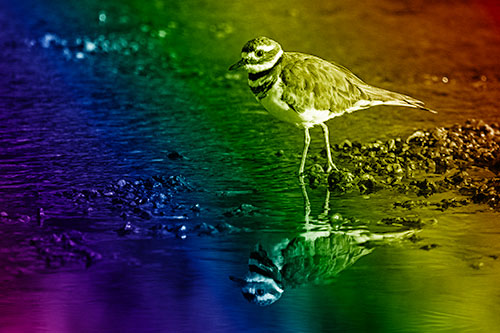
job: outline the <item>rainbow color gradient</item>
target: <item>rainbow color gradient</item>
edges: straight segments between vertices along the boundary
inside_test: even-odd
[[[309,1],[210,1],[21,0],[0,2],[0,332],[493,332],[499,328],[500,290],[499,212],[494,203],[474,202],[471,194],[455,189],[424,198],[412,192],[389,191],[330,193],[324,182],[301,188],[296,177],[303,141],[303,132],[270,116],[253,98],[244,73],[226,70],[239,58],[243,43],[261,34],[279,41],[285,50],[309,53],[344,65],[369,84],[411,95],[438,111],[438,115],[392,107],[377,107],[330,120],[330,142],[340,150],[346,142],[364,144],[406,138],[416,132],[467,124],[467,119],[477,119],[497,129],[500,119],[500,4],[494,0],[434,1],[417,0]],[[284,247],[304,254],[291,257],[298,273],[279,301],[265,308],[248,303],[229,276],[244,277],[248,270],[249,257],[261,245],[269,254]],[[417,224],[414,238],[370,244],[352,242],[335,231],[356,230],[366,236],[401,231],[410,222]],[[323,162],[321,130],[314,127],[308,168]],[[495,169],[463,168],[467,175],[497,184],[499,175]],[[393,203],[423,200],[419,206],[404,210]],[[466,205],[436,206],[432,202],[468,200]],[[323,261],[355,256],[339,267]],[[437,175],[424,175],[431,182]]]

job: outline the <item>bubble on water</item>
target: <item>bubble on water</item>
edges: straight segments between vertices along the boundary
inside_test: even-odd
[[[442,82],[446,84],[446,83],[450,82],[449,81],[448,77],[444,76],[442,78]]]
[[[35,40],[25,39],[24,41],[25,45],[29,47],[33,47],[36,43],[36,41]]]
[[[87,52],[94,52],[96,49],[96,44],[94,42],[90,41],[86,40],[88,41],[85,41],[84,46],[84,50]]]
[[[105,23],[107,19],[107,16],[105,12],[104,11],[100,11],[102,12],[99,12],[99,14],[98,18],[100,23]]]
[[[70,50],[68,48],[64,48],[63,51],[63,55],[65,56],[66,60],[70,60],[72,58],[72,54]]]
[[[52,43],[56,43],[56,42],[58,39],[59,38],[55,35],[50,33],[46,33],[40,40],[40,43],[43,48],[48,48],[50,47]]]
[[[481,75],[480,80],[484,82],[488,81],[487,80],[487,77],[485,75]]]
[[[106,40],[102,41],[100,41],[98,45],[99,45],[100,48],[103,52],[107,52],[106,53],[110,51],[110,42]]]
[[[131,44],[130,42],[130,47],[133,52],[138,52],[140,47],[138,43],[136,42],[132,42]]]
[[[129,42],[124,38],[122,37],[118,39],[118,42],[121,48],[126,48],[128,46]]]

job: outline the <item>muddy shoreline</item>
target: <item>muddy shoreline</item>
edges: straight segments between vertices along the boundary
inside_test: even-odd
[[[345,141],[332,147],[334,159],[342,169],[338,172],[333,172],[327,175],[322,171],[326,155],[325,151],[312,157],[317,163],[310,168],[307,177],[312,188],[325,184],[335,193],[358,192],[363,195],[387,189],[403,194],[414,194],[424,199],[395,202],[393,206],[408,209],[416,207],[433,206],[442,210],[471,203],[485,204],[496,210],[500,209],[500,128],[498,124],[487,124],[480,120],[473,119],[461,124],[457,124],[450,127],[439,127],[429,130],[418,130],[406,138],[399,138],[368,143]],[[437,193],[449,193],[452,197],[436,202],[426,199]]]

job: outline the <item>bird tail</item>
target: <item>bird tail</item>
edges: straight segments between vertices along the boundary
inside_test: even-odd
[[[366,86],[361,90],[368,95],[369,101],[369,106],[382,105],[391,105],[396,106],[411,107],[427,111],[433,113],[437,114],[437,111],[425,107],[424,102],[421,101],[409,96],[402,94],[390,91],[383,89],[370,86]]]

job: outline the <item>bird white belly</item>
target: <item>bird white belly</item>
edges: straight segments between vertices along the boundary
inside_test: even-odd
[[[292,109],[281,99],[283,91],[281,79],[278,79],[271,89],[267,93],[266,97],[260,100],[260,102],[270,114],[279,119],[283,121],[293,123],[297,125],[301,125],[303,123],[302,119],[297,112]]]
[[[260,102],[271,115],[283,121],[292,123],[298,126],[311,127],[317,124],[322,123],[335,116],[328,110],[317,110],[313,108],[301,108],[296,111],[289,107],[289,105],[282,100],[283,88],[281,79],[278,79],[271,89],[268,92],[265,98],[261,99]]]

